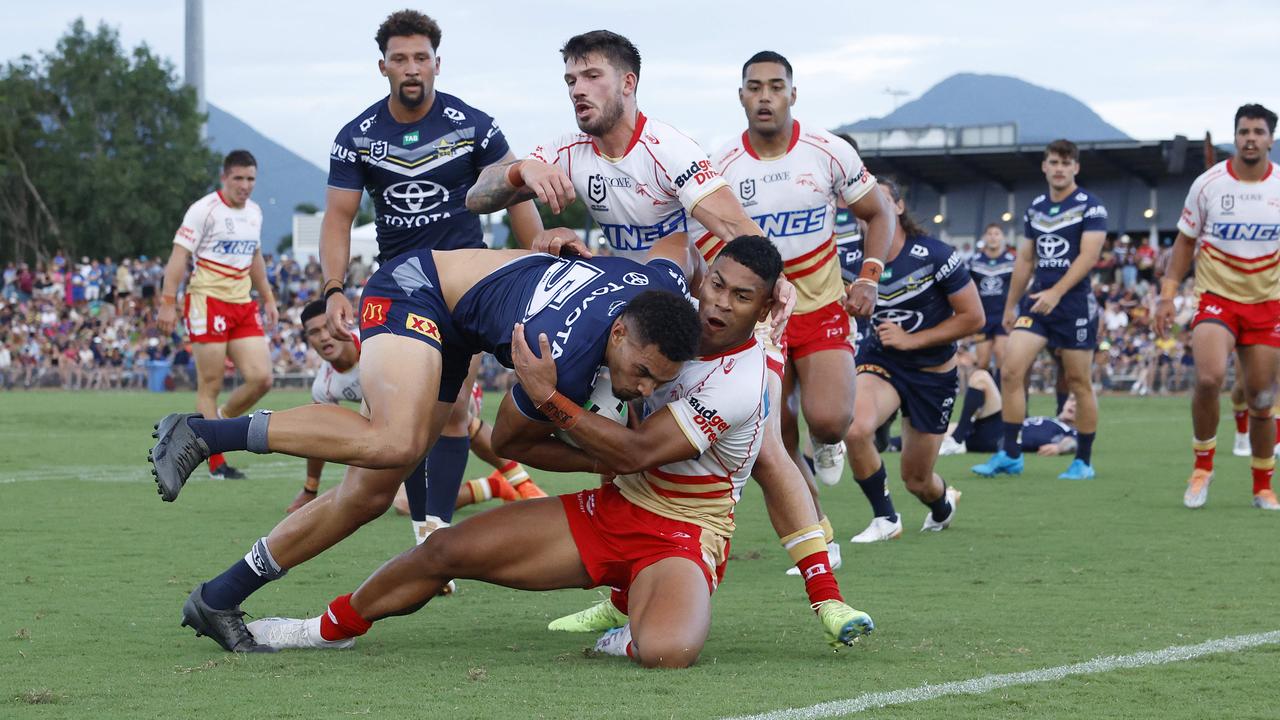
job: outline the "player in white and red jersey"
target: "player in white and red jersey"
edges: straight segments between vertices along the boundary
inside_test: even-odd
[[[1179,233],[1162,287],[1155,320],[1158,333],[1167,334],[1172,324],[1175,298],[1194,257],[1199,308],[1192,322],[1192,349],[1197,379],[1192,401],[1195,461],[1183,502],[1188,508],[1203,507],[1213,475],[1220,395],[1232,349],[1236,351],[1248,410],[1254,507],[1280,511],[1271,483],[1275,461],[1276,423],[1271,419],[1277,373],[1280,368],[1280,173],[1269,158],[1278,115],[1259,104],[1246,104],[1235,114],[1235,156],[1210,168],[1193,182],[1178,224]]]
[[[895,224],[892,208],[875,189],[876,181],[851,145],[821,128],[802,126],[790,113],[796,97],[791,64],[782,54],[762,50],[744,62],[739,98],[746,114],[748,129],[712,156],[714,165],[752,218],[774,242],[783,257],[785,276],[796,285],[797,303],[781,347],[771,347],[772,355],[786,367],[779,397],[790,397],[797,386],[808,430],[815,442],[815,472],[828,486],[839,482],[844,470],[844,439],[853,418],[855,371],[847,305],[873,303],[875,285]],[[867,223],[861,277],[845,287],[834,234],[837,206],[850,207],[853,216]],[[791,402],[779,402],[782,436],[789,454],[802,472],[809,468],[800,456],[798,417]],[[725,241],[700,227],[693,227],[691,234],[706,259],[714,258]],[[819,516],[829,525],[817,502],[816,486],[810,485]]]
[[[277,322],[278,312],[261,253],[262,210],[250,198],[256,179],[256,160],[247,150],[234,150],[224,158],[220,189],[191,204],[173,240],[173,251],[166,266],[157,323],[163,334],[172,333],[176,324],[177,291],[194,259],[194,269],[185,291],[184,322],[192,347],[197,369],[196,410],[209,419],[237,417],[254,406],[272,387],[270,358],[257,303],[250,297],[250,289],[257,290],[269,327]],[[229,356],[244,379],[220,408],[217,401]],[[208,458],[211,478],[243,478],[244,474],[226,464],[220,452]]]
[[[359,370],[360,346],[358,336],[353,334],[349,340],[336,339],[328,331],[326,320],[326,304],[322,301],[315,301],[304,307],[301,317],[306,342],[324,362],[312,383],[312,400],[316,403],[337,405],[342,402],[364,403]],[[456,502],[456,508],[493,499],[508,501],[547,496],[533,481],[520,463],[499,457],[493,452],[490,439],[491,428],[480,419],[484,392],[476,385],[471,395],[469,431],[472,453],[495,468],[489,477],[470,480],[460,486]],[[285,513],[292,513],[317,497],[325,460],[308,458],[304,485]],[[392,506],[402,515],[409,515],[409,505],[405,485],[401,485]]]
[[[579,493],[506,505],[431,534],[424,544],[386,563],[353,594],[335,598],[324,615],[307,620],[266,619],[248,626],[259,642],[278,648],[346,648],[376,620],[422,607],[450,578],[470,578],[527,590],[613,585],[627,589],[631,623],[602,637],[596,649],[629,656],[647,667],[685,667],[697,660],[710,626],[710,597],[721,578],[733,527],[732,509],[761,444],[768,409],[765,388],[768,371],[764,352],[753,336],[754,325],[769,313],[773,284],[781,273],[781,258],[768,240],[756,235],[731,242],[713,265],[699,295],[700,356],[662,383],[646,401],[646,417],[635,430],[590,413],[556,390],[556,367],[546,333],[539,337],[538,355],[527,346],[520,324],[513,335],[513,360],[520,383],[543,412],[587,453],[595,468],[618,472],[614,482]],[[779,530],[800,528],[783,536],[785,544],[804,569],[810,599],[833,643],[847,643],[874,628],[870,617],[845,605],[828,564],[821,533],[801,488],[764,487]],[[517,558],[504,551],[512,546],[525,549]],[[538,442],[561,443],[544,435]]]

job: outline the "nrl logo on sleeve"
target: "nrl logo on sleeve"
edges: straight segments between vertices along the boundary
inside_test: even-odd
[[[388,151],[388,143],[385,141],[374,141],[370,147],[370,160],[375,163],[379,162],[386,158]]]

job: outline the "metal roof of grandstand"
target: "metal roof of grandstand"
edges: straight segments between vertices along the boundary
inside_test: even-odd
[[[957,185],[991,182],[1011,191],[1020,184],[1044,180],[1040,168],[1044,143],[998,146],[871,149],[859,152],[873,174],[895,176],[907,181],[925,183],[941,193]],[[1205,167],[1205,142],[1178,136],[1172,140],[1079,142],[1082,175],[1095,179],[1108,178],[1135,178],[1154,188],[1164,177],[1202,171]]]

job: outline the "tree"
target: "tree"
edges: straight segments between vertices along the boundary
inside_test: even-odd
[[[142,45],[126,53],[120,45],[118,32],[103,24],[90,34],[82,20],[76,20],[51,52],[42,52],[38,59],[25,55],[0,67],[0,259],[42,259],[61,247],[72,255],[112,256],[162,253],[167,248],[187,206],[212,188],[221,161],[200,136],[203,118],[196,110],[194,91],[181,85],[171,64]]]

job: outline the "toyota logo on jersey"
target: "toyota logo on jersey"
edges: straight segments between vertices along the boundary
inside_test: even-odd
[[[399,212],[413,214],[427,212],[437,207],[449,199],[449,193],[447,189],[436,183],[426,180],[416,180],[397,183],[386,188],[383,193],[383,199],[390,207]]]
[[[888,308],[875,311],[873,315],[873,323],[887,322],[897,324],[910,334],[920,327],[923,321],[923,314],[917,311],[902,309]]]

